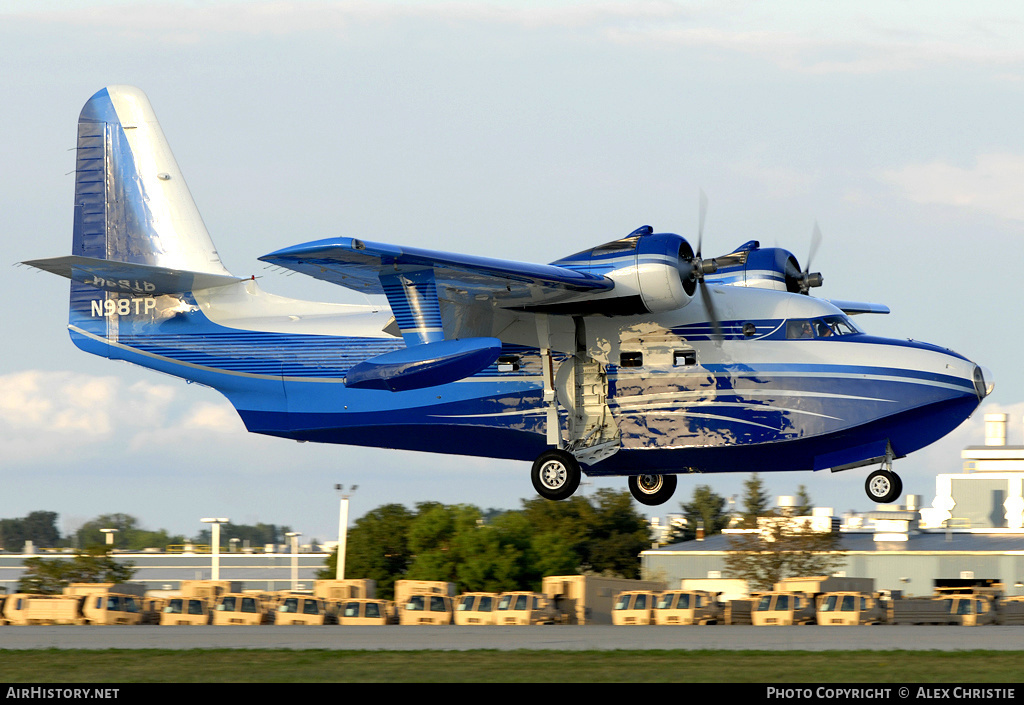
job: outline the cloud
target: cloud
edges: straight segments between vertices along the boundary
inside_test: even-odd
[[[1024,155],[1001,153],[980,155],[973,165],[966,168],[939,161],[923,164],[914,164],[881,173],[880,180],[901,191],[905,197],[914,202],[927,205],[943,205],[972,210],[1011,220],[1024,220]]]
[[[190,400],[180,403],[175,386],[145,382],[129,384],[116,377],[57,371],[28,370],[0,376],[0,456],[9,464],[46,460],[80,454],[94,454],[109,448],[137,451],[180,444],[187,437],[192,445],[212,436],[234,433],[244,435],[244,427],[230,405]]]

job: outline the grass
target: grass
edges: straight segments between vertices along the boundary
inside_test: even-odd
[[[1024,651],[844,651],[840,652],[699,651],[457,651],[209,650],[0,650],[0,683],[246,683],[380,682],[385,683],[482,683],[487,682],[556,683],[685,682],[742,683],[1024,683]]]

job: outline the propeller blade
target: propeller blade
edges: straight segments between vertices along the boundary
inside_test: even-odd
[[[702,251],[702,241],[708,205],[708,200],[706,195],[702,189],[699,190],[699,220],[698,237],[696,253],[696,258],[700,260]]]
[[[713,339],[718,343],[723,340],[723,334],[721,326],[711,298],[711,293],[702,277],[699,282],[702,299],[713,329]]]
[[[815,222],[812,234],[810,249],[805,265],[805,273],[810,271],[810,264],[815,255],[817,250],[821,244],[822,238],[821,232],[817,222]]]

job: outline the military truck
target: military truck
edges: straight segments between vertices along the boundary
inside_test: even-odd
[[[399,610],[399,624],[404,625],[447,625],[452,623],[453,617],[453,598],[447,595],[437,594],[411,594]]]
[[[502,592],[499,597],[494,614],[494,624],[504,626],[550,624],[566,623],[569,619],[567,614],[555,608],[553,601],[544,594],[525,591]]]
[[[816,619],[816,611],[813,597],[805,593],[774,591],[760,593],[752,605],[751,614],[751,623],[755,626],[778,626],[803,625],[815,623]]]
[[[85,596],[43,595],[16,593],[7,596],[4,605],[4,617],[10,625],[59,625],[86,624],[86,619],[81,609]]]
[[[495,610],[499,597],[499,593],[483,592],[471,592],[458,595],[455,601],[454,621],[456,625],[495,625]]]
[[[653,612],[658,593],[646,590],[620,592],[613,607],[612,618],[614,625],[649,625],[653,623]]]
[[[584,575],[545,576],[542,581],[542,593],[550,599],[554,609],[568,616],[568,624],[613,624],[612,615],[616,597],[619,593],[630,590],[641,590],[662,591],[667,587],[663,581],[637,580]]]
[[[887,619],[887,611],[885,602],[880,595],[869,595],[861,592],[845,591],[823,593],[818,596],[816,620],[818,625],[832,626],[869,625],[885,624]]]
[[[337,605],[315,596],[306,594],[291,594],[282,597],[277,604],[274,613],[274,625],[313,625],[317,626],[337,624]]]
[[[654,624],[661,625],[700,625],[717,624],[724,621],[724,609],[715,593],[698,590],[670,590],[659,594],[653,610]]]
[[[273,623],[274,613],[271,605],[257,595],[245,593],[228,593],[218,597],[213,613],[212,624],[217,625],[261,625]]]
[[[164,626],[207,625],[211,623],[212,613],[209,600],[201,597],[188,597],[177,596],[166,598],[159,624]]]
[[[1024,624],[1024,596],[1002,597],[995,603],[997,615],[996,623],[1002,625],[1019,625]]]
[[[332,601],[339,601],[353,599],[376,598],[376,581],[371,579],[352,579],[332,580],[315,580],[314,585],[313,596]]]
[[[343,625],[376,625],[381,626],[391,624],[395,624],[399,622],[397,611],[394,602],[375,598],[346,599],[339,603],[338,624]]]

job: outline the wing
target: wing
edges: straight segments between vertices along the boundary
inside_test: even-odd
[[[333,238],[294,246],[263,256],[260,260],[368,294],[388,294],[388,279],[399,275],[413,276],[432,271],[439,298],[463,303],[475,300],[492,300],[505,307],[517,307],[560,302],[591,292],[610,291],[615,282],[604,276],[553,265],[535,264],[471,256],[365,241],[353,238]]]

